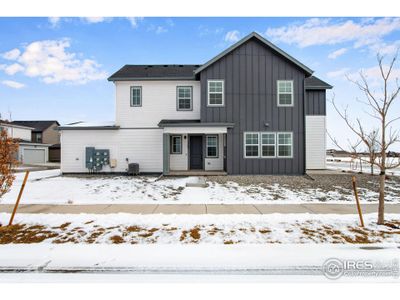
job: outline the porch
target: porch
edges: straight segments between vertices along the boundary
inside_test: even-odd
[[[200,120],[164,120],[160,122],[159,126],[163,128],[163,171],[164,175],[182,176],[187,176],[226,175],[227,146],[227,130],[234,124],[218,123],[201,123]]]

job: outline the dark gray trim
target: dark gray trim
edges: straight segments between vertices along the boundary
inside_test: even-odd
[[[117,130],[121,128],[118,126],[94,126],[82,127],[84,126],[78,127],[66,127],[61,126],[57,128],[59,129],[57,130]]]
[[[180,81],[184,80],[191,81],[198,81],[194,76],[192,77],[143,77],[145,78],[137,77],[117,78],[108,79],[108,81],[114,82],[117,81]]]
[[[219,158],[219,135],[217,134],[206,134],[205,137],[205,158],[211,158],[209,159]],[[216,145],[216,156],[208,156],[208,150],[207,141],[208,137],[216,137],[217,142]]]
[[[234,123],[222,123],[213,122],[209,123],[179,123],[171,124],[159,123],[158,126],[162,128],[169,127],[225,127],[230,128],[234,127]]]
[[[163,135],[163,174],[168,176],[170,167],[169,159],[170,155],[169,151],[170,147],[170,141],[169,134],[165,133]]]
[[[253,32],[248,35],[230,47],[213,58],[195,70],[194,73],[196,74],[202,71],[208,67],[212,64],[220,59],[252,38],[256,38],[267,46],[271,48],[290,61],[305,71],[306,74],[311,75],[314,71],[309,68],[290,55],[255,32]]]
[[[133,107],[142,107],[142,86],[137,85],[133,85],[131,86],[130,87],[130,106]],[[140,92],[140,105],[134,105],[133,102],[133,89],[136,89],[134,88],[139,88]]]
[[[181,155],[182,153],[183,144],[182,139],[183,141],[183,136],[179,134],[170,134],[170,150],[169,154],[172,155]],[[175,137],[179,137],[180,139],[180,152],[173,152],[173,138]]]
[[[322,90],[331,89],[334,87],[330,86],[332,87],[317,86],[308,86],[307,85],[306,90]]]
[[[176,89],[176,107],[177,111],[193,111],[193,86],[177,86]],[[190,88],[190,108],[188,109],[183,109],[179,108],[179,88]]]

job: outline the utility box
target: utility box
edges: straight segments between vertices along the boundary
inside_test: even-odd
[[[91,171],[97,172],[102,170],[103,166],[109,165],[110,161],[110,153],[109,149],[97,149],[93,147],[86,147],[86,168],[87,168]]]
[[[139,175],[139,164],[137,163],[129,163],[128,166],[128,174],[131,175]]]

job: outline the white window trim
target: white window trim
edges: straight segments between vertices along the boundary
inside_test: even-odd
[[[260,132],[244,132],[243,139],[243,151],[244,158],[250,159],[257,158],[255,159],[260,158]],[[257,144],[246,144],[246,135],[248,134],[257,134],[258,136],[258,155],[256,156],[247,156],[246,153],[246,146],[254,146]]]
[[[219,158],[219,139],[218,135],[206,135],[206,158]],[[214,156],[209,156],[208,153],[208,147],[215,147],[213,146],[209,146],[208,141],[208,137],[215,137],[216,139],[216,146],[215,144],[216,150],[216,155]]]
[[[142,107],[142,86],[131,86],[130,89],[130,106],[133,107]],[[133,91],[136,87],[137,88],[140,90],[140,105],[134,105],[133,102]]]
[[[277,106],[280,107],[293,107],[294,105],[294,97],[293,84],[293,80],[277,80]],[[290,82],[291,84],[291,93],[283,92],[279,92],[279,83],[282,82]],[[289,94],[293,97],[291,97],[292,101],[291,104],[280,104],[279,99],[279,95],[282,94]]]
[[[293,158],[293,132],[277,132],[276,135],[276,153],[278,158]],[[291,138],[291,145],[290,143],[291,149],[291,155],[289,156],[280,156],[279,153],[279,147],[280,145],[284,146],[288,146],[290,144],[279,144],[279,134],[290,134]]]
[[[224,80],[214,79],[216,80],[207,80],[207,106],[214,107],[223,107],[225,103],[224,102],[225,87]],[[210,82],[222,82],[222,103],[220,104],[210,104],[210,92],[209,90]]]
[[[170,154],[173,155],[180,155],[184,152],[182,150],[183,145],[182,140],[182,135],[171,135],[171,145],[170,149],[171,147]],[[173,152],[173,144],[174,138],[180,138],[180,152]]]
[[[177,86],[176,92],[177,94],[176,99],[177,97],[177,111],[192,111],[193,109],[193,86]],[[190,88],[190,108],[180,108],[179,105],[179,99],[180,101],[179,94],[179,89],[182,88]]]
[[[277,156],[277,133],[275,132],[271,132],[265,131],[267,132],[260,132],[260,146],[261,144],[260,150],[260,154],[261,158],[265,158],[269,159],[276,158]],[[274,142],[275,140],[274,147],[274,155],[272,156],[265,156],[261,153],[263,153],[262,148],[264,146],[270,146],[273,144],[263,144],[262,139],[262,135],[264,134],[273,134],[274,136]]]

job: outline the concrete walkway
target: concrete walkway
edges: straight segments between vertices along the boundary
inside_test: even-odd
[[[18,209],[18,213],[44,213],[77,214],[81,213],[96,214],[126,213],[141,214],[261,214],[284,213],[301,213],[324,214],[357,214],[357,212],[355,204],[324,204],[319,204],[228,204],[167,204],[163,205],[143,204],[116,204],[76,205],[48,205],[42,204],[20,205]],[[385,204],[385,212],[390,213],[400,213],[400,204]],[[362,209],[363,213],[373,213],[377,212],[377,204],[363,204]],[[0,205],[0,212],[12,212],[14,205]]]

